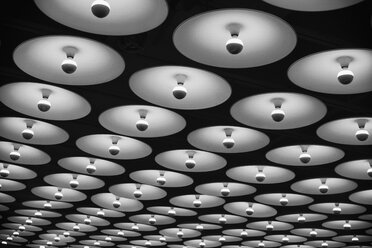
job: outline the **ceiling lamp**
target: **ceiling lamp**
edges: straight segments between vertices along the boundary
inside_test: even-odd
[[[131,228],[132,230],[137,231],[139,230],[139,225],[138,227],[137,223],[133,223],[132,227]]]
[[[184,232],[183,234],[181,227],[177,233],[176,232],[177,237],[182,239],[184,235]]]
[[[350,225],[349,220],[345,220],[345,223],[343,225],[343,229],[346,230],[351,230],[351,223]]]
[[[282,194],[282,196],[279,200],[279,202],[282,206],[286,206],[289,202],[288,198],[286,198],[286,194]]]
[[[222,235],[221,235],[218,240],[218,241],[222,243],[226,242],[226,238]]]
[[[32,139],[34,135],[34,131],[32,130],[33,124],[36,122],[31,120],[27,120],[25,121],[26,125],[26,129],[23,130],[21,134],[24,139],[28,140]]]
[[[162,186],[165,185],[166,181],[166,178],[164,177],[165,173],[164,171],[159,171],[159,175],[161,176],[157,177],[156,182],[160,185]]]
[[[258,172],[255,177],[255,178],[257,181],[258,182],[263,182],[266,178],[266,176],[263,172],[263,168],[258,168]]]
[[[274,121],[276,122],[280,122],[284,119],[285,115],[285,113],[282,109],[282,104],[284,100],[283,98],[275,98],[271,100],[274,105],[275,109],[271,112],[271,116]]]
[[[359,129],[356,131],[355,136],[359,141],[366,141],[368,139],[369,135],[368,129],[367,131],[365,128],[365,124],[366,126],[367,120],[365,119],[357,119],[356,121],[358,125]]]
[[[79,182],[77,180],[78,175],[77,174],[73,174],[75,175],[72,175],[72,179],[69,183],[70,187],[74,189],[75,189],[79,186]]]
[[[355,235],[354,234],[351,240],[353,243],[359,242],[359,238]]]
[[[58,188],[57,192],[54,194],[55,199],[60,200],[63,198],[62,188]]]
[[[219,217],[218,222],[221,224],[226,224],[227,220],[224,214],[223,214]]]
[[[64,47],[63,50],[66,54],[66,56],[67,58],[62,61],[61,66],[62,69],[65,73],[70,74],[74,73],[77,69],[77,64],[74,59],[75,53],[76,55],[77,50],[75,47],[67,46],[69,47]]]
[[[42,99],[38,101],[37,105],[38,109],[42,112],[46,112],[51,108],[51,104],[49,100],[50,94],[51,94],[51,90],[47,89],[42,89],[41,91],[42,95]]]
[[[117,233],[118,236],[125,236],[125,234],[123,230],[119,230]]]
[[[299,155],[299,159],[302,163],[306,164],[310,162],[311,158],[311,156],[308,152],[308,146],[306,145],[302,145],[300,146],[302,151],[303,152]]]
[[[337,77],[338,80],[341,84],[346,85],[350,84],[353,81],[354,77],[354,73],[350,70],[348,68],[350,63],[353,59],[351,57],[347,56],[343,56],[338,58],[337,59],[337,63],[338,61],[340,65],[342,70],[338,72]]]
[[[335,205],[332,210],[334,214],[338,215],[339,214],[340,214],[342,210],[339,205],[339,203],[335,203]]]
[[[328,243],[324,240],[321,244],[321,247],[323,248],[327,248],[328,247]]]
[[[151,215],[148,221],[151,225],[154,225],[156,223],[156,219],[155,219],[154,215]]]
[[[151,246],[151,242],[148,240],[146,240],[144,244],[145,244],[146,247],[150,247]]]
[[[84,220],[84,224],[89,225],[91,224],[91,221],[90,216],[87,216]]]
[[[107,16],[110,12],[111,7],[110,6],[108,2],[104,0],[96,0],[92,3],[91,7],[91,11],[95,17],[96,16],[98,18],[103,18]]]
[[[240,234],[241,237],[243,238],[247,238],[248,237],[248,233],[244,228]]]
[[[98,215],[96,216],[103,217],[105,216],[105,211],[104,213],[103,209],[99,209],[96,214]]]
[[[14,150],[10,152],[10,154],[9,155],[11,160],[16,161],[21,157],[21,155],[19,151],[20,145],[14,144],[13,144]]]
[[[316,229],[312,229],[309,234],[311,236],[309,237],[316,238],[318,234],[315,230]]]
[[[97,239],[94,243],[95,246],[100,246],[100,243]]]
[[[248,209],[247,207],[245,211],[246,213],[246,214],[250,216],[254,214],[253,203],[249,202],[251,203],[248,203]]]
[[[162,235],[163,236],[159,237],[159,241],[162,242],[166,242],[166,237]]]
[[[87,170],[88,174],[93,174],[96,170],[96,166],[94,165],[95,161],[94,159],[89,159],[89,163],[86,167],[86,172]]]
[[[266,226],[266,230],[269,231],[273,231],[274,230],[274,226],[272,225],[272,221],[268,221],[268,224]]]
[[[196,226],[196,230],[201,231],[204,229],[203,225],[201,224],[197,224]]]
[[[29,217],[25,220],[25,224],[30,225],[32,225],[33,221],[32,221],[31,217]]]
[[[120,138],[115,136],[113,136],[112,139],[112,144],[109,148],[108,150],[110,154],[114,156],[117,155],[120,151],[120,147],[117,145]]]
[[[18,228],[22,233],[23,230],[24,232],[26,228],[25,227],[22,223]]]
[[[204,248],[206,245],[203,239],[202,239],[199,244],[199,246],[200,248]]]
[[[187,93],[187,89],[184,86],[185,81],[187,77],[186,75],[182,74],[178,74],[175,76],[177,83],[177,84],[173,89],[172,93],[175,98],[180,100],[186,97]]]
[[[326,185],[326,180],[328,179],[324,178],[319,179],[321,180],[321,185],[318,187],[319,191],[323,194],[327,193],[329,189],[328,185]]]
[[[235,142],[233,138],[232,137],[232,133],[233,129],[229,128],[225,128],[224,130],[226,138],[224,138],[223,142],[222,142],[225,148],[229,149],[233,147],[235,144]]]
[[[0,171],[0,176],[3,177],[8,177],[10,173],[10,171],[8,169],[9,164],[3,163],[3,165],[2,163],[3,167]]]
[[[18,231],[14,231],[12,234],[13,236],[18,237],[19,236],[19,232]]]
[[[220,190],[220,194],[225,197],[229,196],[230,192],[230,189],[228,187],[228,183],[224,182],[223,184],[223,188]]]
[[[66,231],[64,231],[63,234],[64,237],[69,237],[71,235],[70,232]]]
[[[198,207],[197,208],[201,206],[202,204],[201,200],[199,199],[200,197],[200,195],[195,195],[195,200],[193,202],[194,207]]]
[[[306,221],[306,220],[305,216],[301,213],[300,212],[298,219],[297,219],[299,223],[305,223]]]
[[[55,243],[56,242],[58,242],[62,239],[58,236],[60,235],[56,235],[54,238]]]
[[[141,186],[141,184],[136,184],[136,189],[133,193],[134,197],[138,199],[139,198],[143,195],[142,191],[140,190]]]
[[[121,205],[120,201],[120,197],[116,196],[116,199],[112,202],[114,203],[112,203],[114,208],[119,208]]]
[[[147,112],[149,111],[142,109],[141,109],[137,112],[139,112],[140,119],[136,122],[136,126],[139,131],[144,131],[148,129],[149,125],[149,124],[146,120]]]
[[[43,215],[41,211],[37,210],[34,214],[34,216],[41,217]]]
[[[188,154],[188,158],[185,162],[185,166],[189,169],[193,169],[196,165],[196,161],[194,160],[194,156],[196,152],[194,151],[187,151],[186,153]]]
[[[46,209],[51,209],[52,207],[52,203],[51,205],[50,201],[46,201],[48,202],[44,203],[43,207]]]
[[[167,211],[169,212],[167,212],[169,216],[176,216],[176,212],[174,208],[172,207]]]
[[[258,243],[258,247],[260,248],[264,248],[265,246],[264,242],[262,240]]]

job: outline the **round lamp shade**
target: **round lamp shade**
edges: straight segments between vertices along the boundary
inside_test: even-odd
[[[285,22],[279,18],[270,14],[256,10],[246,9],[220,9],[199,14],[188,19],[178,26],[173,35],[173,41],[177,49],[185,56],[200,63],[218,67],[233,68],[242,68],[255,67],[269,64],[281,59],[290,53],[295,47],[297,40],[296,35],[292,28]],[[240,43],[240,53],[235,49],[228,51],[227,46],[228,40],[236,37],[235,43]]]

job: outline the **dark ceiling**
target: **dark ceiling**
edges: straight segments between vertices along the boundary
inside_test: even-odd
[[[152,105],[134,94],[129,87],[128,82],[130,76],[141,69],[164,65],[174,65],[194,67],[216,73],[228,81],[232,88],[232,95],[226,102],[215,107],[199,110],[173,110],[186,119],[187,125],[182,131],[169,136],[157,138],[139,138],[153,148],[151,155],[140,159],[114,161],[125,167],[126,171],[123,175],[99,178],[105,181],[105,186],[99,189],[84,192],[89,196],[86,200],[74,203],[74,208],[54,211],[62,213],[62,217],[51,219],[52,225],[43,227],[43,231],[34,236],[28,237],[28,242],[38,239],[38,235],[50,229],[57,229],[53,226],[59,222],[66,222],[64,215],[77,213],[76,208],[80,207],[95,206],[90,200],[91,195],[107,191],[111,185],[134,181],[128,177],[131,172],[144,169],[162,169],[153,159],[161,152],[178,149],[196,149],[187,142],[187,135],[197,128],[220,125],[244,126],[231,117],[230,109],[233,104],[244,97],[269,92],[290,92],[301,93],[312,96],[324,102],[327,107],[327,115],[318,122],[305,127],[286,130],[261,130],[270,137],[270,144],[261,149],[245,153],[221,154],[228,162],[226,167],[217,171],[202,173],[185,173],[194,179],[193,184],[183,188],[166,188],[167,196],[159,200],[143,202],[146,206],[138,212],[128,213],[124,218],[109,218],[112,226],[101,227],[95,232],[76,239],[88,239],[88,235],[101,234],[100,229],[114,228],[112,224],[129,221],[131,215],[149,213],[146,208],[150,206],[170,206],[169,199],[180,194],[193,194],[196,186],[204,183],[231,181],[226,175],[226,170],[233,167],[252,164],[276,165],[266,159],[265,154],[274,148],[299,144],[316,144],[333,146],[342,149],[346,155],[338,162],[312,167],[275,165],[289,169],[297,175],[292,181],[277,184],[255,185],[257,192],[249,196],[225,198],[227,202],[242,201],[252,201],[257,194],[289,192],[291,183],[305,179],[324,177],[340,177],[333,169],[340,163],[353,160],[371,158],[372,151],[371,146],[357,146],[336,144],[323,140],[316,135],[317,128],[323,124],[336,119],[364,116],[372,117],[371,92],[349,95],[336,95],[313,92],[296,86],[287,78],[287,70],[292,63],[309,54],[332,49],[355,48],[371,48],[372,41],[371,22],[372,1],[367,1],[345,8],[332,11],[316,12],[304,12],[287,10],[273,6],[258,0],[168,0],[169,12],[167,19],[159,27],[144,33],[126,36],[109,36],[92,34],[73,29],[56,22],[41,12],[32,1],[13,0],[3,4],[0,24],[1,30],[0,63],[1,84],[16,82],[35,82],[51,84],[27,74],[17,67],[12,58],[13,52],[19,44],[29,39],[45,35],[70,35],[90,38],[106,44],[121,54],[126,64],[124,72],[117,78],[107,83],[87,86],[56,85],[81,95],[91,104],[92,110],[86,117],[72,121],[58,121],[48,120],[48,122],[66,130],[70,136],[68,140],[62,144],[49,146],[33,145],[51,156],[52,160],[48,165],[25,166],[37,172],[37,177],[23,182],[27,185],[27,189],[8,193],[16,198],[15,202],[4,204],[9,207],[9,211],[1,212],[1,223],[7,222],[7,218],[16,214],[14,210],[27,208],[21,202],[41,199],[30,192],[33,187],[47,185],[43,180],[44,176],[55,173],[64,173],[69,172],[56,164],[59,159],[72,156],[91,156],[77,148],[75,141],[80,137],[91,134],[107,134],[111,133],[99,124],[98,116],[107,109],[117,106],[135,104]],[[288,56],[274,63],[258,67],[242,69],[219,68],[198,63],[187,58],[177,51],[172,41],[172,33],[178,25],[188,18],[202,12],[225,8],[243,8],[256,9],[273,14],[287,21],[294,29],[298,38],[297,46]],[[339,202],[352,203],[348,197],[353,192],[371,189],[371,180],[354,180],[358,185],[357,189],[346,193],[331,195],[312,195],[316,203],[327,202]],[[278,214],[264,220],[274,220],[276,216],[293,213],[310,212],[307,205],[293,207],[276,207]],[[28,117],[9,108],[1,103],[1,117]],[[197,209],[198,215],[214,213],[227,213],[222,206],[212,208]],[[294,223],[294,228],[321,228],[322,221],[305,223]],[[335,230],[338,235],[367,235],[365,229],[358,230]],[[334,220],[357,219],[359,215],[329,215],[327,221]],[[192,217],[176,217],[178,223],[199,222],[196,215]],[[247,223],[231,225],[227,224],[224,228],[244,228]],[[176,226],[172,225],[158,226],[158,230],[145,234],[158,234],[159,230]],[[202,235],[221,234],[221,230],[203,231]],[[248,218],[248,222],[262,220],[255,218]],[[369,241],[358,245],[372,245]],[[207,40],[214,37],[202,37]],[[232,243],[239,246],[240,242]]]

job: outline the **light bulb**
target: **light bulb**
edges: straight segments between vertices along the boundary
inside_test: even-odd
[[[224,187],[220,190],[220,194],[225,197],[229,196],[230,192],[230,189],[226,187]]]
[[[243,238],[247,238],[248,236],[248,232],[244,229],[240,234],[241,237]]]
[[[299,156],[299,160],[303,163],[305,164],[309,163],[311,159],[311,155],[310,154],[306,152],[302,152]]]
[[[282,239],[282,242],[286,244],[289,242],[289,238],[286,236],[285,235]]]
[[[77,64],[74,60],[73,57],[68,57],[62,61],[61,66],[62,69],[65,73],[70,74],[74,73],[77,69]]]
[[[301,214],[300,214],[297,220],[298,220],[299,223],[304,223],[306,220],[305,216],[304,216]]]
[[[332,210],[334,214],[338,215],[339,214],[340,214],[342,210],[339,206],[339,204],[335,204],[335,205]]]
[[[94,244],[96,246],[100,246],[100,242],[99,241],[95,241]]]
[[[194,207],[198,207],[197,208],[201,206],[202,204],[201,200],[199,199],[195,199],[193,202]]]
[[[2,168],[0,171],[0,176],[3,177],[8,177],[10,173],[10,171],[6,168]]]
[[[168,210],[168,215],[171,216],[175,216],[176,214],[176,212],[174,208],[172,208]]]
[[[57,191],[54,195],[55,199],[60,200],[63,198],[63,193],[61,191]]]
[[[229,53],[235,55],[240,53],[243,49],[244,45],[241,39],[238,38],[238,35],[240,34],[233,34],[232,32],[231,37],[231,38],[227,40],[226,44],[226,48]]]
[[[247,215],[252,215],[254,213],[254,209],[252,207],[248,207],[248,209],[247,207],[245,211]]]
[[[140,189],[136,189],[133,193],[134,197],[136,198],[140,198],[143,194],[141,190]]]
[[[23,138],[27,140],[28,140],[32,139],[34,135],[34,131],[29,127],[28,127],[21,132],[23,133],[21,133]]]
[[[364,129],[365,128],[361,128],[357,130],[355,134],[356,138],[360,141],[366,141],[368,139],[369,135],[369,134],[368,130]]]
[[[233,147],[235,143],[235,140],[231,137],[226,137],[223,141],[223,145],[227,148],[229,149]]]
[[[84,224],[89,225],[91,224],[91,220],[89,216],[88,217],[84,219]]]
[[[342,70],[338,72],[337,77],[338,81],[342,84],[345,85],[349,84],[353,81],[354,77],[354,73],[350,70],[349,70],[347,66],[346,67],[342,67]]]
[[[226,242],[226,238],[224,236],[220,236],[218,241],[222,243]]]
[[[145,242],[145,246],[151,246],[151,242],[148,240],[146,241]]]
[[[148,221],[151,225],[154,225],[156,222],[156,220],[154,216],[151,216]]]
[[[258,244],[258,247],[260,248],[264,248],[265,246],[265,245],[261,240]]]
[[[103,209],[101,209],[97,211],[97,215],[100,217],[104,217],[105,215],[105,211],[104,213]]]
[[[19,149],[14,149],[16,150],[11,151],[9,155],[11,160],[16,161],[21,157],[21,155],[18,150]]]
[[[118,147],[117,144],[112,143],[114,144],[110,146],[109,149],[108,148],[110,154],[114,156],[118,154],[120,151],[119,145]]]
[[[79,182],[75,179],[71,180],[69,183],[70,187],[74,189],[78,187],[79,186]]]
[[[162,242],[166,242],[166,238],[164,236],[160,236],[162,237],[159,237],[159,241]]]
[[[266,175],[262,172],[264,171],[259,171],[256,175],[255,177],[258,182],[262,182],[266,179]]]
[[[37,105],[39,110],[42,112],[46,112],[51,108],[51,104],[49,100],[48,101],[48,97],[43,97],[42,99],[38,101]]]
[[[273,231],[274,229],[274,227],[271,223],[271,222],[266,225],[266,230],[269,231]]]
[[[181,238],[185,235],[184,234],[181,229],[177,232],[176,236],[177,234],[177,237]]]
[[[372,178],[372,167],[370,167],[369,169],[368,167],[367,174],[370,178],[371,176]]]
[[[25,220],[25,224],[30,225],[33,223],[32,219],[29,218]]]
[[[112,203],[114,208],[119,208],[121,205],[120,201],[118,200],[120,199],[117,199],[112,202],[114,203]]]
[[[17,228],[21,231],[24,231],[26,229],[24,225],[21,225]]]
[[[136,126],[139,131],[144,131],[148,129],[149,125],[149,123],[144,119],[146,118],[141,118],[136,122]]]
[[[218,220],[220,224],[226,224],[227,220],[225,216],[221,216],[221,218],[220,216]]]
[[[200,248],[204,248],[206,245],[204,241],[202,240],[199,244],[199,246]]]
[[[109,3],[103,0],[96,0],[92,3],[91,7],[91,11],[95,17],[96,16],[98,18],[103,18],[107,16],[110,12],[111,7],[110,7]]]
[[[289,202],[288,198],[287,198],[283,196],[283,197],[280,198],[279,202],[282,206],[286,206]]]
[[[203,225],[199,224],[197,225],[196,226],[196,230],[202,231],[204,229]]]
[[[327,248],[328,247],[328,243],[324,241],[321,243],[321,247],[323,248]]]
[[[91,163],[86,166],[86,171],[90,174],[94,174],[92,173],[96,172],[96,166],[92,163],[94,162],[89,162]]]
[[[130,228],[135,231],[139,230],[139,226],[136,224],[132,224],[134,225]]]
[[[75,224],[73,227],[73,231],[77,231],[76,232],[80,230],[80,226],[79,228],[78,224]]]
[[[284,119],[285,115],[285,113],[280,107],[276,107],[271,113],[271,115],[272,119],[276,122],[280,122]]]
[[[51,209],[52,208],[52,204],[48,201],[45,203],[44,203],[43,207],[46,209]]]
[[[329,188],[326,184],[322,183],[318,188],[320,192],[324,194],[328,192]]]
[[[55,236],[54,238],[55,242],[58,242],[62,239],[58,236]]]
[[[16,237],[19,236],[19,232],[18,231],[14,231],[12,235]]]
[[[117,234],[119,236],[125,236],[124,232],[121,230],[119,230]]]
[[[192,158],[187,159],[185,162],[185,166],[189,169],[193,169],[196,165],[196,161]]]
[[[312,229],[309,234],[311,234],[309,235],[313,238],[317,237],[317,233],[318,234],[314,229]]]
[[[162,176],[159,176],[156,180],[157,183],[162,186],[165,185],[166,181],[166,178],[165,177],[161,175]]]
[[[345,221],[345,223],[343,225],[343,229],[348,230],[352,229],[351,228],[351,223],[350,225],[349,221]]]
[[[6,239],[10,241],[14,240],[12,239],[14,238],[10,236],[9,235]]]
[[[70,235],[71,234],[67,231],[64,231],[63,234],[64,237],[69,237]]]
[[[46,245],[47,243],[47,246],[52,246],[53,244],[53,242],[51,241],[47,241]]]
[[[107,236],[105,237],[105,241],[111,241],[113,239],[111,237]]]
[[[173,95],[175,98],[180,100],[186,97],[188,91],[187,90],[184,86],[182,82],[178,82],[178,84],[174,87],[172,91]]]
[[[1,244],[5,245],[9,244],[7,242],[3,240],[2,242],[1,240]]]
[[[358,237],[354,235],[351,240],[353,242],[359,242],[359,238]]]
[[[37,210],[34,214],[35,216],[40,217],[43,215],[41,211]]]

